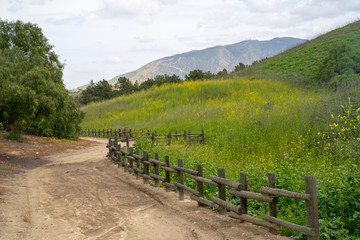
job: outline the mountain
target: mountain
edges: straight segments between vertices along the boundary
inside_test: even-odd
[[[265,41],[251,40],[244,41],[234,44],[212,47],[201,50],[194,50],[189,52],[159,59],[151,62],[134,71],[119,75],[113,78],[108,82],[115,83],[119,77],[124,76],[128,78],[133,82],[137,81],[141,82],[149,78],[164,74],[171,75],[175,74],[182,78],[191,71],[195,69],[200,69],[204,71],[208,71],[215,73],[225,68],[229,71],[232,71],[239,62],[246,64],[250,64],[255,61],[278,54],[279,53],[293,47],[306,41],[306,40],[297,38],[283,37]]]

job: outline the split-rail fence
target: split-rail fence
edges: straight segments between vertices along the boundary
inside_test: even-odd
[[[118,137],[119,142],[125,142],[129,148],[129,142],[134,141],[137,137],[142,138],[150,138],[153,143],[158,140],[162,139],[166,139],[169,145],[174,140],[184,139],[188,144],[195,143],[205,143],[205,133],[203,129],[200,133],[192,133],[190,130],[186,131],[185,129],[183,133],[174,132],[173,134],[170,130],[168,133],[157,133],[156,131],[150,132],[150,130],[146,131],[143,130],[139,131],[134,131],[131,129],[127,129],[122,129],[84,129],[79,132],[79,136],[106,138],[113,137]]]
[[[164,186],[167,191],[173,190],[178,192],[180,200],[184,200],[184,196],[185,192],[189,194],[190,198],[198,202],[198,206],[208,206],[218,210],[218,214],[226,214],[231,217],[239,220],[248,222],[268,228],[271,232],[277,234],[281,226],[295,230],[306,234],[309,240],[316,240],[320,239],[319,231],[318,210],[317,201],[316,180],[314,176],[305,176],[304,182],[305,186],[305,193],[292,192],[275,187],[275,173],[268,173],[268,186],[262,186],[259,193],[248,191],[246,173],[240,173],[240,182],[236,182],[225,178],[225,168],[218,168],[218,176],[212,176],[208,179],[203,177],[204,174],[202,164],[197,164],[196,170],[184,168],[183,163],[183,159],[178,159],[177,166],[170,167],[169,156],[164,156],[164,161],[159,160],[159,154],[155,153],[154,158],[150,158],[149,153],[145,150],[141,156],[141,150],[137,149],[135,154],[133,147],[125,147],[122,149],[115,136],[115,139],[110,138],[107,147],[109,149],[108,156],[113,163],[123,167],[125,171],[129,172],[135,175],[137,179],[142,178],[144,184],[148,183],[152,181],[156,187]],[[277,217],[277,205],[279,201],[279,196],[289,198],[304,200],[306,204],[306,226],[296,224],[282,220]],[[262,219],[252,216],[248,214],[248,199],[264,202],[269,204],[269,215],[262,215]],[[214,197],[210,200],[204,198],[203,184],[209,184],[218,187],[218,196]],[[226,187],[231,189],[227,192],[233,196],[239,197],[240,202],[239,206],[226,201]],[[184,178],[187,176],[196,181],[196,189],[184,185]],[[178,180],[174,181],[171,177],[171,173],[176,174]],[[161,175],[160,171],[164,172]]]

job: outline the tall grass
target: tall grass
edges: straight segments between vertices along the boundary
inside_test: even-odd
[[[314,117],[323,100],[323,96],[308,90],[296,89],[282,82],[257,80],[249,81],[222,80],[224,81],[192,82],[185,82],[181,84],[163,86],[153,91],[148,91],[114,99],[108,102],[92,104],[85,107],[86,116],[82,124],[82,128],[117,128],[150,129],[160,131],[177,131],[190,130],[194,132],[205,130],[208,143],[216,149],[231,150],[232,155],[225,157],[232,161],[242,162],[250,158],[271,154],[275,156],[284,151],[284,148],[292,137],[300,135],[312,126],[319,124]]]

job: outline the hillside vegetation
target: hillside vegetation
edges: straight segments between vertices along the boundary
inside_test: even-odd
[[[243,71],[236,73],[229,77],[234,78],[235,76],[250,79],[258,78],[259,79],[272,79],[274,78],[286,81],[296,82],[302,84],[320,84],[327,83],[328,78],[320,81],[324,66],[324,62],[331,56],[331,52],[343,47],[345,52],[341,57],[348,55],[357,55],[357,60],[359,60],[360,40],[360,20],[343,27],[337,29],[295,47],[285,52],[255,64],[250,68],[248,68]],[[348,63],[348,59],[336,59],[345,61],[344,64]],[[357,63],[357,71],[360,71],[360,67]]]
[[[160,131],[178,131],[189,130],[196,132],[205,129],[207,144],[194,147],[182,147],[178,144],[166,148],[164,144],[153,145],[146,140],[138,141],[137,146],[143,150],[149,150],[151,154],[158,152],[161,156],[170,155],[171,164],[175,165],[177,158],[184,158],[185,166],[194,169],[197,163],[203,163],[206,177],[216,174],[217,167],[226,167],[226,177],[238,182],[240,170],[248,173],[249,190],[258,191],[260,187],[267,184],[267,172],[275,172],[277,177],[277,187],[293,191],[304,192],[304,175],[314,175],[317,179],[321,239],[360,239],[360,161],[360,100],[358,46],[360,40],[360,22],[356,22],[343,28],[335,30],[277,56],[265,60],[229,76],[227,80],[187,82],[165,85],[100,103],[92,103],[82,108],[86,113],[82,128],[115,128],[150,129]],[[305,225],[304,202],[283,199],[279,204],[279,215],[282,219]],[[250,201],[250,214],[259,216],[268,212],[267,205]],[[304,236],[294,231],[283,229],[283,233],[293,236],[298,239],[304,239]],[[207,186],[206,193],[208,198],[215,194],[215,189]],[[188,185],[195,184],[190,179]],[[229,197],[228,201],[237,202]]]

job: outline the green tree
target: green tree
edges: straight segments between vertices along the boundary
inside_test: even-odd
[[[75,100],[69,96],[68,92],[63,84],[62,77],[63,66],[60,62],[57,55],[52,51],[53,46],[49,44],[41,29],[36,25],[19,21],[11,22],[0,20],[0,118],[0,122],[12,130],[12,134],[19,134],[24,130],[28,132],[41,135],[70,138],[75,138],[79,129],[79,125],[83,117]],[[67,118],[67,121],[59,121],[59,118]]]
[[[222,77],[228,75],[228,73],[227,69],[224,68],[224,69],[218,72],[217,75],[218,77]]]
[[[118,90],[118,94],[120,95],[129,94],[133,92],[134,91],[134,87],[130,80],[128,78],[124,77],[119,77],[117,83],[116,81],[115,88],[119,89]]]
[[[111,85],[104,79],[100,81],[96,83],[95,83],[91,80],[88,87],[83,91],[81,93],[80,98],[79,100],[81,104],[86,104],[92,102],[96,102],[104,100],[109,99],[115,96],[115,91],[113,90]]]
[[[241,62],[239,62],[238,65],[236,65],[233,71],[233,72],[237,72],[242,70],[246,68],[246,65]]]

